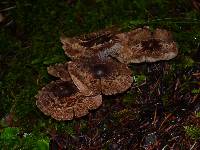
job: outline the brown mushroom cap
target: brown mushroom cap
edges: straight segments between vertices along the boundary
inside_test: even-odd
[[[164,29],[156,29],[153,33],[146,27],[144,28],[139,28],[129,32],[125,33],[118,34],[116,35],[119,39],[119,45],[120,43],[122,47],[121,49],[117,49],[116,53],[112,53],[112,56],[116,58],[121,62],[126,63],[133,63],[150,62],[154,62],[162,60],[168,60],[173,58],[177,56],[178,52],[178,49],[176,44],[172,39],[172,33]]]
[[[60,39],[62,44],[63,44],[62,48],[63,48],[66,55],[73,59],[73,58],[77,58],[82,56],[85,53],[86,49],[85,47],[81,45],[81,41],[82,42],[80,39],[76,38],[71,38],[63,36],[62,35]]]
[[[94,55],[100,51],[107,49],[108,49],[114,45],[116,38],[112,32],[114,32],[115,31],[107,30],[102,30],[98,32],[94,32],[89,34],[76,37],[70,38],[63,36],[61,38],[61,43],[63,44],[63,48],[65,52],[65,54],[72,58],[73,59],[77,58],[90,56]]]
[[[36,103],[37,107],[46,115],[50,116],[57,120],[70,120],[77,117],[81,117],[88,114],[89,110],[96,109],[102,104],[102,97],[101,95],[97,95],[88,97],[83,95],[72,82],[68,81],[56,80],[58,81],[53,81],[45,86],[46,87],[43,87],[41,91],[39,91],[36,97],[37,98]]]
[[[56,77],[57,77],[64,81],[68,81],[73,82],[70,75],[68,71],[68,63],[61,64],[60,62],[60,64],[56,64],[52,66],[47,67],[48,73],[53,76]],[[78,84],[79,86],[77,87],[82,94],[86,96],[94,95],[93,94],[93,92],[87,88],[87,86],[83,84]]]
[[[158,39],[162,41],[170,42],[173,41],[173,37],[171,32],[166,30],[167,29],[162,29],[156,28],[158,29],[154,29],[156,30],[154,31],[152,36],[153,36],[154,39]]]
[[[87,86],[90,91],[93,91],[93,94],[100,94],[101,92],[106,95],[110,95],[123,92],[127,90],[131,85],[133,81],[131,74],[132,74],[130,69],[129,69],[127,65],[123,64],[112,59],[108,57],[106,60],[102,60],[97,57],[93,57],[91,58],[74,60],[74,61],[69,62],[68,66],[69,72],[72,78],[72,79],[77,86],[78,87],[82,84]]]
[[[55,77],[57,77],[64,81],[71,81],[71,78],[68,72],[68,67],[67,65],[69,64],[65,63],[63,64],[59,63],[61,64],[56,64],[52,66],[47,67],[47,70],[49,74]]]

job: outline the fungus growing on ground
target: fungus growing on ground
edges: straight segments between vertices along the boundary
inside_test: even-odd
[[[58,80],[57,81],[53,81],[42,88],[42,90],[38,92],[36,103],[37,107],[46,115],[51,117],[57,120],[72,120],[70,119],[81,117],[88,114],[89,110],[96,109],[102,104],[102,97],[101,95],[89,96],[84,96],[73,83],[74,82]]]
[[[49,74],[55,77],[57,77],[64,81],[70,81],[71,79],[69,74],[68,71],[67,63],[62,64],[60,63],[61,64],[56,64],[52,66],[47,67],[47,70]]]
[[[88,111],[99,107],[102,103],[102,94],[107,95],[111,95],[124,92],[130,87],[133,81],[131,70],[127,66],[128,63],[153,62],[161,60],[168,60],[173,58],[179,53],[175,42],[173,41],[171,32],[163,29],[156,29],[153,33],[146,27],[143,28],[139,28],[129,32],[117,34],[116,35],[108,31],[103,31],[96,33],[92,33],[86,36],[75,37],[73,38],[61,37],[61,41],[63,44],[63,48],[66,54],[74,60],[63,64],[58,64],[48,67],[48,73],[55,77],[61,78],[59,80],[53,81],[42,88],[42,90],[38,92],[36,104],[41,111],[45,114],[52,117],[57,120],[70,120],[77,117],[81,117],[89,113]]]
[[[112,31],[106,30],[101,30],[103,31],[95,32],[83,36],[75,37],[71,38],[63,36],[60,39],[63,46],[62,46],[64,50],[66,55],[73,59],[87,56],[91,57],[92,56],[100,51],[111,48],[115,42],[116,38],[114,38],[114,33],[113,35]]]
[[[139,28],[129,32],[117,34],[116,37],[120,38],[119,39],[119,44],[121,44],[122,48],[118,48],[116,52],[111,55],[120,61],[120,62],[127,63],[132,63],[151,62],[155,62],[161,60],[168,60],[173,58],[177,56],[178,52],[177,44],[173,41],[171,32],[168,31],[164,29],[158,29],[158,28],[153,32],[150,31],[149,28],[145,27],[143,28]]]
[[[87,114],[89,110],[98,108],[102,103],[102,96],[98,94],[94,95],[92,95],[87,93],[92,93],[87,89],[83,89],[87,87],[81,84],[79,88],[76,87],[76,86],[71,79],[71,78],[68,72],[68,68],[67,63],[63,64],[57,64],[53,66],[48,67],[48,73],[56,77],[61,78],[61,80],[52,81],[52,82],[43,87],[41,91],[39,91],[36,97],[37,98],[36,103],[37,107],[46,115],[50,116],[57,120],[70,120],[74,118],[75,117],[81,117]],[[91,96],[86,96],[89,95]]]
[[[89,90],[93,91],[93,94],[98,94],[102,93],[106,95],[110,95],[124,92],[125,91],[130,87],[133,81],[131,71],[126,64],[123,64],[112,59],[108,57],[106,59],[102,60],[97,57],[93,57],[91,58],[79,59],[69,62],[68,67],[68,69],[72,79],[77,86],[78,87],[82,84],[87,86]]]

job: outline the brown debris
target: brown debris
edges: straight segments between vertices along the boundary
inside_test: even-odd
[[[74,60],[74,61],[69,62],[68,66],[69,72],[72,78],[72,79],[77,86],[78,88],[80,85],[80,83],[87,86],[89,90],[94,92],[91,94],[98,94],[102,92],[102,93],[106,95],[110,95],[124,92],[125,91],[130,87],[133,81],[131,74],[131,70],[129,69],[127,65],[118,62],[110,58],[109,58],[102,60],[97,57],[93,57],[91,58]]]
[[[116,58],[121,62],[126,63],[133,63],[150,62],[154,62],[162,60],[168,60],[174,58],[178,53],[178,51],[176,43],[172,40],[172,33],[164,29],[157,29],[152,33],[147,26],[143,28],[139,28],[129,32],[117,34],[116,36],[119,38],[119,45],[120,43],[122,47],[121,49],[117,49],[116,53],[112,53],[112,56]]]
[[[200,11],[200,1],[198,0],[191,0],[192,4],[195,10],[196,9],[199,13]]]
[[[102,104],[102,97],[101,95],[97,95],[88,97],[83,95],[72,82],[68,81],[56,80],[58,81],[53,81],[42,88],[42,90],[38,92],[36,103],[37,106],[45,115],[50,116],[57,120],[71,120],[75,118],[81,117],[88,114],[89,110],[96,109]]]
[[[1,12],[0,14],[0,23],[2,23],[3,22],[5,18]]]

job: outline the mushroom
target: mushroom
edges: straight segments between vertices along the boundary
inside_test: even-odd
[[[60,63],[58,64],[56,64],[52,66],[47,67],[47,70],[49,74],[55,77],[57,77],[64,81],[70,81],[71,79],[71,78],[68,71],[67,63],[62,64]]]
[[[162,60],[168,60],[173,58],[177,56],[178,52],[177,44],[173,41],[172,37],[172,33],[164,29],[158,29],[158,28],[153,32],[150,31],[148,27],[143,27],[145,28],[139,28],[129,32],[117,34],[116,37],[118,37],[118,41],[122,48],[120,48],[116,49],[115,53],[112,53],[112,56],[119,60],[120,62],[127,63],[133,63],[150,62],[154,62]]]
[[[81,40],[77,38],[71,38],[63,36],[62,35],[60,39],[62,44],[63,44],[62,48],[64,49],[65,54],[71,58],[74,58],[82,56],[86,49],[85,47],[80,44],[81,42]]]
[[[37,107],[46,115],[51,117],[57,120],[72,120],[70,119],[81,117],[88,114],[89,110],[96,109],[102,104],[102,96],[100,95],[89,96],[89,97],[82,94],[74,84],[72,81],[68,81],[56,80],[57,81],[53,81],[41,89],[36,96],[37,99],[36,102]]]
[[[80,36],[71,38],[63,36],[61,36],[60,40],[63,45],[64,46],[62,46],[64,50],[66,55],[73,59],[88,56],[92,57],[90,56],[94,55],[100,51],[107,49],[110,49],[115,43],[116,38],[115,37],[111,30],[102,30],[102,31],[90,33],[90,34]]]
[[[110,95],[124,92],[125,91],[130,87],[133,81],[131,74],[132,74],[131,71],[126,64],[123,64],[109,57],[103,60],[98,57],[92,57],[88,58],[85,58],[77,59],[68,63],[68,68],[70,75],[72,79],[78,88],[81,85],[85,85],[89,88],[87,89],[94,92],[91,94],[98,94],[102,93],[106,95]]]
[[[52,66],[47,67],[48,73],[53,76],[56,77],[57,77],[64,81],[68,81],[73,82],[70,75],[68,71],[68,62],[67,62],[63,64],[59,63],[61,64],[56,64]],[[81,92],[83,95],[88,96],[92,95],[93,93],[92,91],[88,89],[86,85],[82,84],[78,84],[78,87],[77,87]]]

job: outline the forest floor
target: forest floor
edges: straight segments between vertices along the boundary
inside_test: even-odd
[[[127,149],[140,150],[146,149],[147,150],[159,149],[196,150],[200,149],[200,2],[197,0],[169,0],[165,1],[159,0],[152,1],[138,0],[115,0],[111,1],[101,0],[41,0],[43,1],[20,0],[14,1],[8,0],[0,2],[0,134],[0,146],[3,150],[34,149],[44,150],[49,149],[57,149],[61,150],[68,149],[80,149],[87,150],[98,149],[121,150]],[[131,88],[124,93],[113,96],[103,96],[103,105],[98,109],[90,112],[87,116],[70,121],[57,121],[43,114],[36,106],[35,101],[35,96],[39,90],[53,79],[47,72],[46,68],[50,65],[71,60],[64,53],[60,39],[60,35],[74,36],[100,30],[110,26],[115,26],[127,31],[139,27],[148,26],[153,29],[157,28],[164,28],[171,31],[179,48],[179,53],[177,57],[169,61],[165,61],[153,63],[131,64],[130,67],[132,69],[134,82]]]

